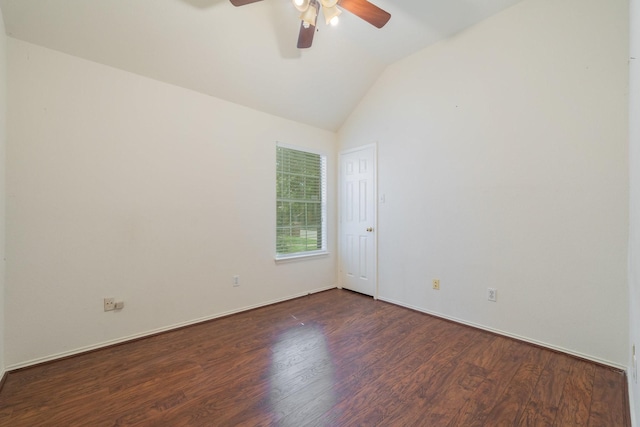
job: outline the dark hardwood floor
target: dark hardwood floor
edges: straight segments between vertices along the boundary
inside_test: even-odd
[[[10,373],[0,394],[0,426],[13,426],[398,426],[629,426],[625,378],[622,372],[469,327],[456,324],[346,291],[337,289],[246,312],[137,341]]]

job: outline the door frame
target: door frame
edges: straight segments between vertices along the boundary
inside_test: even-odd
[[[338,177],[338,263],[339,272],[338,288],[343,289],[343,250],[343,208],[342,204],[343,194],[343,165],[342,160],[344,155],[351,154],[355,152],[371,149],[373,149],[373,209],[374,245],[372,258],[374,263],[374,272],[375,278],[373,299],[377,301],[379,292],[378,279],[378,175],[377,171],[378,167],[378,143],[372,143],[344,150],[339,152],[338,167],[339,172]]]

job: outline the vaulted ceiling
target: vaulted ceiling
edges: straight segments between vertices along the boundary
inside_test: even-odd
[[[376,5],[391,13],[391,21],[379,30],[348,12],[342,14],[340,24],[334,28],[319,22],[312,48],[300,51],[296,46],[300,23],[297,12],[290,0],[266,0],[236,8],[227,0],[0,0],[7,34],[12,37],[93,61],[149,77],[286,118],[329,130],[338,129],[388,64],[448,37],[514,4],[520,0],[372,0]]]

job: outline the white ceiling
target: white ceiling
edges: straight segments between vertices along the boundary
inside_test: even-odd
[[[290,0],[267,0],[236,8],[227,0],[0,0],[7,34],[12,37],[210,95],[293,120],[334,131],[339,128],[386,66],[441,39],[448,37],[521,0],[372,0],[374,4],[391,13],[391,19],[385,27],[378,29],[347,12],[342,14],[339,26],[329,27],[319,22],[312,49],[298,51],[296,44],[300,22]]]

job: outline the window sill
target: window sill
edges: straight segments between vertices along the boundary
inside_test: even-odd
[[[287,256],[283,256],[277,257],[274,260],[276,264],[286,263],[291,262],[301,261],[314,258],[327,257],[330,253],[326,251],[322,251],[318,252],[308,253],[303,254],[299,254]]]

